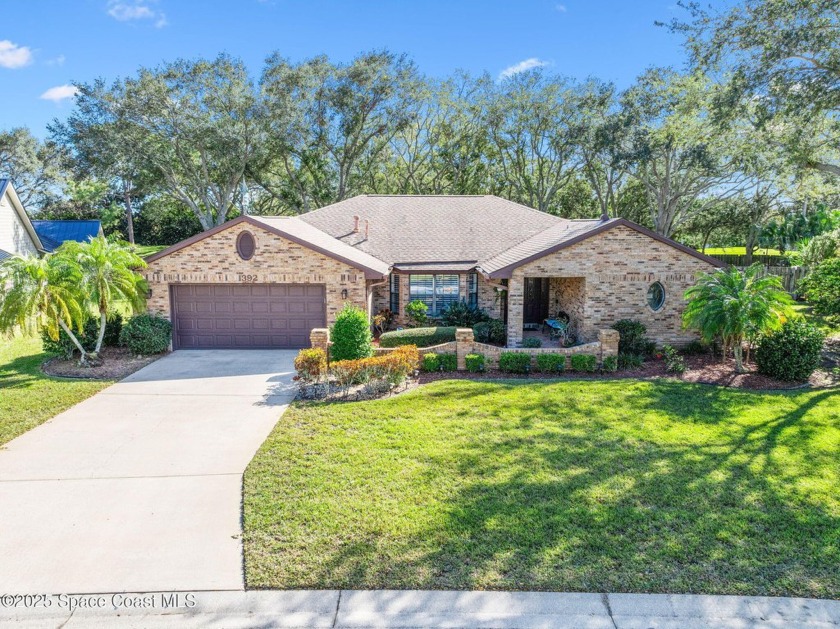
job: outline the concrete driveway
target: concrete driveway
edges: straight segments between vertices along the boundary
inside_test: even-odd
[[[245,468],[295,394],[292,384],[294,352],[276,350],[218,351],[179,351],[159,360],[0,448],[0,593],[75,593],[135,591],[242,589],[241,484]]]

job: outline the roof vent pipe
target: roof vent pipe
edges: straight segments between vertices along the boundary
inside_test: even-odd
[[[360,217],[359,215],[355,215],[353,216],[354,224],[352,232],[353,233],[358,233],[359,231],[359,225]]]
[[[369,235],[369,228],[370,224],[369,220],[365,220],[365,239],[367,239]]]
[[[609,216],[607,210],[603,211],[601,217],[601,221],[607,221],[609,220]]]

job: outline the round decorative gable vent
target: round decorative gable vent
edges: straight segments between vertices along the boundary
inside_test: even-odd
[[[241,259],[245,260],[249,260],[254,256],[256,245],[254,237],[249,231],[243,231],[238,235],[236,242],[236,250]]]

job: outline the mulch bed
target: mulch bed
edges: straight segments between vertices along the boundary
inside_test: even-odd
[[[467,372],[447,372],[421,373],[419,377],[420,384],[446,379],[593,379],[597,380],[674,378],[686,382],[697,383],[753,390],[768,390],[791,389],[806,387],[824,387],[840,385],[840,376],[833,374],[829,371],[819,370],[814,373],[807,383],[781,381],[757,373],[755,363],[746,365],[750,372],[743,374],[735,374],[734,359],[727,359],[724,363],[720,358],[707,355],[685,356],[686,372],[679,377],[666,371],[664,360],[651,360],[646,362],[638,369],[621,371],[607,374],[590,374],[574,372],[565,372],[561,374],[513,374],[492,370],[479,374]]]
[[[103,349],[100,353],[98,364],[86,367],[80,366],[77,357],[68,360],[62,357],[54,357],[46,361],[42,366],[42,371],[46,374],[52,376],[96,380],[119,380],[135,372],[165,355],[161,354],[152,356],[137,356],[131,353],[127,348],[119,347],[109,347]]]

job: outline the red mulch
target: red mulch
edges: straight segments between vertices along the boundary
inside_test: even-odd
[[[48,360],[42,365],[42,371],[48,375],[62,377],[98,380],[120,380],[135,372],[165,355],[165,354],[150,356],[137,356],[131,353],[127,348],[119,347],[108,347],[101,350],[99,359],[95,365],[84,367],[78,365],[78,357],[69,360],[61,357],[55,357]]]
[[[840,385],[840,376],[819,369],[811,377],[807,383],[781,381],[757,373],[755,364],[751,363],[747,365],[748,373],[735,374],[734,358],[722,363],[720,357],[701,356],[685,356],[686,372],[680,376],[666,372],[664,361],[660,359],[650,360],[637,369],[605,374],[587,374],[568,372],[559,375],[551,374],[531,373],[527,375],[506,373],[495,370],[491,370],[481,374],[466,372],[450,372],[420,373],[419,384],[446,379],[528,379],[532,380],[545,379],[592,379],[596,380],[676,378],[686,382],[708,384],[754,390],[767,390],[790,389],[805,387],[824,387]]]

